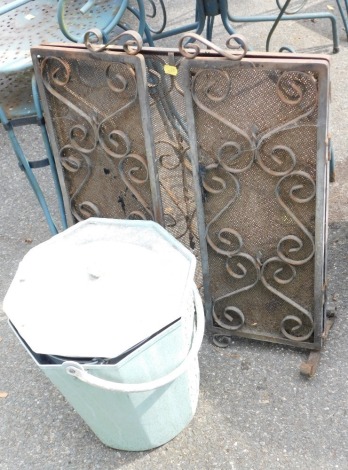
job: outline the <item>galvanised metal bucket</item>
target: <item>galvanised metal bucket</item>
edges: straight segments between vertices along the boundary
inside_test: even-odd
[[[187,335],[183,334],[182,320],[177,321],[114,365],[98,365],[82,364],[72,361],[67,361],[60,365],[41,363],[40,356],[28,350],[37,365],[61,392],[102,442],[106,445],[117,449],[131,451],[142,451],[154,448],[164,444],[180,433],[189,423],[193,417],[197,406],[199,390],[199,376],[198,353],[203,337],[205,320],[202,302],[197,289],[194,287],[194,303],[196,320],[192,323],[191,343],[187,349]]]

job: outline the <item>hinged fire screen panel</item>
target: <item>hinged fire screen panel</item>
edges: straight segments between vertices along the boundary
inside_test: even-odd
[[[234,335],[310,348],[320,348],[324,324],[325,300],[327,177],[328,62],[324,60],[289,58],[245,58],[240,62],[217,58],[186,60],[184,65],[185,89],[191,151],[195,177],[206,309],[216,341],[228,342],[230,337]]]
[[[32,49],[33,58],[40,94],[43,102],[46,121],[65,200],[65,209],[71,223],[93,216],[97,217],[149,219],[163,222],[163,217],[159,194],[159,186],[152,156],[154,152],[153,134],[147,94],[145,61],[141,55],[131,56],[121,52],[113,53],[100,52],[94,54],[87,50],[71,47],[46,47]]]

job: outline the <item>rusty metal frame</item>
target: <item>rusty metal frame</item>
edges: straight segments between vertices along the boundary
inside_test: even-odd
[[[226,346],[230,343],[232,336],[237,336],[256,339],[312,349],[320,349],[323,343],[323,333],[325,326],[326,280],[327,232],[328,153],[328,111],[329,89],[329,74],[328,59],[324,57],[318,59],[299,57],[295,55],[271,57],[260,54],[255,56],[247,56],[239,62],[229,61],[223,58],[195,58],[187,61],[182,65],[186,81],[185,88],[187,120],[191,146],[190,150],[195,180],[195,190],[197,197],[197,215],[200,234],[202,266],[204,282],[205,304],[209,327],[214,336],[214,342],[220,346]],[[238,69],[247,67],[251,70],[255,69],[278,70],[305,73],[316,72],[318,81],[317,154],[316,170],[315,217],[314,278],[314,288],[313,295],[314,303],[312,316],[313,326],[313,332],[306,338],[286,337],[279,334],[275,335],[243,329],[242,324],[236,325],[236,317],[240,318],[245,315],[239,309],[232,306],[225,316],[226,328],[222,322],[218,324],[214,315],[214,300],[211,288],[211,272],[208,252],[209,248],[208,229],[205,219],[204,198],[205,200],[204,177],[205,169],[201,156],[202,150],[196,124],[197,118],[195,111],[194,87],[195,77],[200,71]],[[245,266],[239,265],[240,272],[235,273],[235,279],[244,275]],[[263,269],[261,260],[256,260],[259,265],[259,269]],[[233,255],[226,255],[226,264]],[[295,320],[296,327],[301,323]],[[206,86],[214,87],[212,83]]]

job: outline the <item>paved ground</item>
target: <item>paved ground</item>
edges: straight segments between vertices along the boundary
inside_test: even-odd
[[[234,341],[229,349],[217,349],[206,339],[200,352],[201,388],[198,410],[190,426],[171,442],[151,452],[129,453],[106,448],[90,431],[84,423],[34,365],[9,330],[5,316],[0,312],[0,391],[9,393],[6,398],[0,398],[0,470],[35,469],[45,470],[72,469],[77,470],[98,469],[218,469],[251,470],[305,469],[315,470],[348,469],[348,324],[347,320],[348,174],[346,163],[346,124],[348,117],[348,101],[346,76],[348,69],[348,44],[340,22],[339,31],[341,43],[340,53],[332,56],[332,86],[331,131],[335,145],[337,182],[330,186],[329,298],[337,305],[337,319],[323,353],[319,370],[315,378],[307,380],[299,375],[299,365],[306,357],[306,352],[280,346],[241,340]],[[3,131],[0,132],[0,177],[1,193],[0,216],[0,303],[4,296],[21,258],[33,246],[50,237],[35,199],[16,163]],[[292,44],[298,51],[331,53],[332,45],[329,22],[325,20],[283,23],[272,38],[271,49],[276,51],[282,44]],[[255,49],[263,50],[270,24],[237,24],[236,29],[247,37]],[[241,1],[232,2],[238,14],[269,12],[273,2],[253,0],[245,7]],[[33,158],[40,157],[39,136],[35,128],[25,128],[21,134]],[[173,23],[181,23],[188,17],[187,2],[179,1],[169,8]],[[331,0],[310,2],[314,11],[337,11],[336,3]],[[48,193],[52,193],[47,171],[40,169],[40,178]],[[223,28],[217,23],[216,37],[219,41],[223,35]]]

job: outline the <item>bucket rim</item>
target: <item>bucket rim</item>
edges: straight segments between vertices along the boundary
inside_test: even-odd
[[[119,383],[99,378],[93,375],[89,374],[82,364],[72,361],[65,361],[62,366],[67,374],[87,384],[110,391],[117,392],[130,393],[151,391],[169,384],[183,374],[189,367],[191,363],[197,356],[204,336],[205,320],[204,309],[200,295],[196,286],[194,285],[193,289],[194,301],[196,312],[197,324],[190,350],[184,360],[172,371],[160,378],[147,382],[135,384]]]

